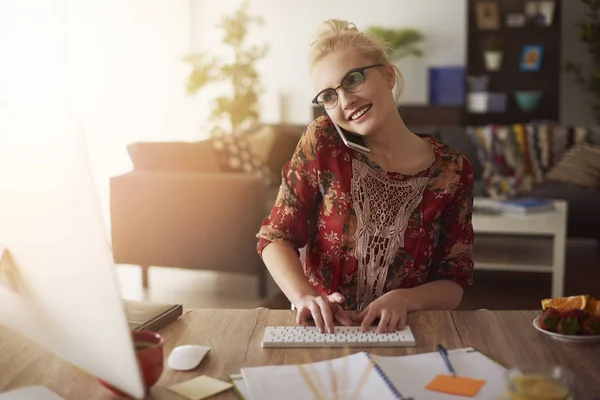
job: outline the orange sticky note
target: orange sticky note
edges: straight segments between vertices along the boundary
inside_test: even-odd
[[[440,392],[455,395],[470,397],[474,397],[485,383],[484,380],[471,379],[471,378],[446,375],[437,375],[425,388],[428,390]]]

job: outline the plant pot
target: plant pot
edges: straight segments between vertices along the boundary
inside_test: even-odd
[[[502,51],[485,51],[484,54],[485,65],[487,70],[491,71],[495,71],[499,69],[502,63],[503,53]]]

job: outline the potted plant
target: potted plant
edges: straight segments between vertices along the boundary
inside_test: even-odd
[[[245,2],[240,9],[230,16],[224,16],[221,22],[218,26],[224,30],[223,44],[230,47],[233,53],[232,58],[229,62],[224,62],[213,57],[209,57],[204,53],[193,53],[184,58],[193,67],[187,79],[187,94],[193,94],[210,84],[228,82],[230,86],[230,90],[216,98],[210,118],[213,127],[211,133],[220,132],[237,132],[257,122],[259,117],[259,97],[263,90],[255,66],[257,61],[266,56],[268,49],[267,45],[259,46],[246,46],[245,42],[250,26],[254,24],[259,25],[264,24],[262,18],[248,16],[249,3]]]
[[[565,67],[566,71],[574,75],[576,82],[590,95],[591,105],[597,122],[600,123],[600,0],[582,0],[588,7],[587,17],[582,21],[578,23],[580,40],[584,43],[591,60],[590,67],[586,70],[581,64],[577,64],[571,61],[567,61]]]
[[[385,28],[377,26],[372,26],[367,28],[366,33],[371,36],[379,38],[389,45],[387,49],[390,60],[396,61],[409,56],[415,56],[419,57],[423,55],[423,51],[417,46],[426,39],[424,35],[416,29],[412,28]]]
[[[500,69],[502,62],[503,57],[502,44],[500,38],[496,36],[492,36],[484,41],[482,45],[484,58],[485,66],[488,71],[495,71]]]

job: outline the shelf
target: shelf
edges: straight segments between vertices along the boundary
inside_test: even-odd
[[[488,92],[504,92],[509,95],[505,113],[488,113],[484,114],[465,112],[465,125],[526,123],[536,120],[559,121],[560,77],[563,70],[560,45],[561,27],[561,0],[556,0],[552,25],[546,27],[530,26],[515,28],[504,26],[504,18],[508,13],[524,12],[527,0],[509,0],[497,1],[502,25],[498,30],[479,30],[476,23],[475,6],[476,0],[468,0],[467,15],[467,61],[465,71],[466,77],[487,75],[489,79]],[[494,71],[486,71],[482,44],[492,36],[499,37],[502,43],[503,56],[501,69]],[[534,44],[544,46],[540,69],[536,71],[522,71],[519,67],[524,46]],[[532,112],[524,112],[520,110],[514,98],[514,91],[539,90],[543,92],[543,97],[537,109]],[[467,99],[469,91],[466,84],[465,97],[465,104],[468,104]]]
[[[482,30],[470,31],[467,35],[477,36],[477,37],[494,36],[500,35],[505,36],[515,36],[519,38],[523,36],[531,35],[535,35],[546,36],[553,33],[557,33],[560,31],[560,27],[553,24],[552,26],[548,27],[541,27],[529,26],[518,28],[513,28],[503,27],[497,30]]]
[[[551,273],[553,266],[553,239],[548,237],[534,237],[515,235],[508,236],[492,235],[477,233],[476,232],[473,257],[476,269],[530,272]]]

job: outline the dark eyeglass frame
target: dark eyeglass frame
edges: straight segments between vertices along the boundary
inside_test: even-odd
[[[385,65],[380,63],[378,64],[374,64],[363,67],[355,68],[350,70],[343,76],[341,80],[341,84],[335,88],[326,88],[322,90],[313,98],[312,103],[324,108],[325,109],[331,109],[337,106],[339,97],[337,91],[341,86],[349,93],[356,93],[360,91],[364,88],[364,82],[361,88],[355,91],[349,91],[345,86],[344,88],[343,83],[348,76],[353,73],[358,72],[362,74],[364,79],[366,78],[364,72],[366,70],[371,68],[382,67]],[[336,96],[336,101],[334,105],[328,108],[323,104],[317,100],[320,95],[324,92],[328,91],[332,89]]]

